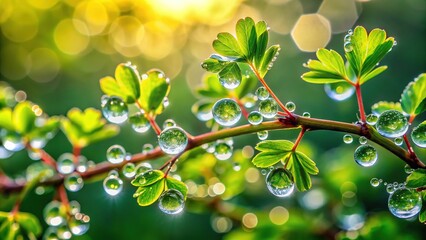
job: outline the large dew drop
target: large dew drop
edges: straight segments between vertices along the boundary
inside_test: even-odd
[[[68,222],[68,226],[73,235],[81,236],[82,235],[88,231],[89,229],[90,223],[89,225],[90,219],[91,218],[87,215],[80,213],[76,213]]]
[[[128,107],[126,103],[120,98],[115,96],[113,96],[108,99],[102,107],[102,111],[104,116],[108,121],[113,123],[120,124],[124,122],[128,119]]]
[[[151,126],[148,119],[145,117],[143,113],[137,113],[129,118],[129,122],[130,122],[134,131],[141,133],[143,133],[149,130]]]
[[[127,164],[123,166],[122,171],[123,175],[127,178],[131,178],[135,176],[136,172],[136,167],[134,163],[129,162],[128,164],[127,162]]]
[[[269,172],[266,178],[266,182],[268,190],[274,195],[278,197],[286,197],[290,195],[293,191],[294,189],[294,182],[292,174],[287,170],[283,168],[278,168]]]
[[[126,151],[125,150],[122,146],[118,145],[111,145],[107,150],[106,156],[108,161],[114,164],[116,164],[120,163],[124,161],[126,155]]]
[[[400,137],[404,135],[408,129],[409,125],[407,120],[405,116],[400,112],[395,110],[387,110],[380,115],[377,121],[376,126],[377,131],[383,136],[387,137],[392,138]]]
[[[5,149],[9,150],[14,152],[22,150],[25,146],[22,138],[18,133],[6,131],[7,130],[2,130],[4,131],[1,131],[3,145]]]
[[[58,201],[54,200],[55,201],[52,201],[46,205],[43,211],[43,217],[46,223],[50,226],[58,226],[63,223],[65,222],[66,212],[66,210],[64,206]]]
[[[265,87],[259,87],[256,91],[255,93],[258,99],[261,100],[267,100],[265,99],[269,98],[269,93]]]
[[[159,209],[163,212],[167,214],[177,214],[181,212],[184,208],[184,197],[181,192],[175,189],[168,189],[160,196],[159,201]]]
[[[258,125],[258,124],[262,123],[263,119],[263,116],[259,113],[261,112],[256,111],[252,111],[248,116],[248,118],[247,118],[249,123],[253,125]]]
[[[219,80],[222,86],[226,88],[231,90],[234,89],[240,85],[241,81],[236,75],[231,72],[232,73],[224,74],[219,74]]]
[[[422,148],[426,148],[426,121],[423,122],[415,128],[413,130],[411,134],[411,137],[414,143],[418,146]]]
[[[339,82],[335,83],[327,84],[324,85],[324,89],[327,95],[327,96],[336,101],[343,101],[349,98],[354,94],[355,90],[355,88],[350,84],[346,82]]]
[[[64,153],[58,158],[57,163],[57,169],[59,173],[64,174],[69,174],[75,171],[75,167],[73,159],[74,158],[73,154],[69,153]]]
[[[419,213],[422,207],[422,203],[421,196],[417,191],[411,189],[403,188],[399,188],[392,193],[389,197],[388,202],[388,206],[391,213],[395,216],[399,218],[410,218],[414,216]]]
[[[262,115],[263,117],[268,118],[273,118],[276,116],[278,109],[278,105],[274,99],[270,98],[263,100],[259,103],[259,111]]]
[[[355,150],[354,154],[354,158],[357,164],[364,167],[369,167],[374,165],[377,159],[377,151],[374,147],[367,144],[365,144],[360,146]]]
[[[168,154],[177,154],[183,151],[186,147],[188,142],[188,138],[185,132],[181,128],[177,127],[169,127],[162,131],[158,138],[159,145],[163,152],[167,153]]]
[[[238,104],[233,100],[228,98],[224,98],[216,102],[213,107],[212,110],[213,117],[217,123],[223,126],[231,126],[238,122],[241,116],[241,110]]]
[[[110,196],[114,196],[118,194],[122,191],[123,186],[123,182],[120,178],[115,175],[110,175],[106,177],[103,182],[103,187],[106,193],[110,195]]]
[[[84,183],[83,178],[77,173],[73,173],[65,177],[64,181],[64,185],[66,189],[72,192],[76,192],[80,190],[83,187]]]

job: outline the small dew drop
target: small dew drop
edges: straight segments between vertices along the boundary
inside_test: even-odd
[[[365,136],[361,136],[360,138],[359,136],[359,143],[362,144],[366,144],[368,140],[367,139]]]
[[[394,141],[395,145],[400,146],[402,145],[404,141],[402,137],[398,137],[394,139]]]
[[[350,42],[345,42],[344,44],[344,48],[345,52],[346,52],[348,53],[353,51],[353,44]]]
[[[178,127],[170,127],[165,129],[159,134],[158,141],[159,145],[163,152],[167,154],[177,154],[183,151],[186,147],[188,143],[188,138],[186,134],[182,128]]]
[[[278,105],[274,99],[270,98],[263,100],[259,103],[259,111],[262,115],[263,117],[268,118],[274,118],[276,115],[278,111]]]
[[[266,184],[269,191],[274,195],[278,197],[286,197],[292,194],[292,193],[294,189],[294,182],[292,174],[287,170],[283,168],[277,168],[269,172],[266,178]]]
[[[266,140],[268,137],[268,131],[266,130],[261,131],[257,132],[257,137],[258,135],[259,140]]]
[[[353,137],[349,134],[345,134],[343,137],[343,141],[344,143],[349,144],[353,142]]]
[[[117,164],[123,162],[126,156],[126,151],[121,145],[117,145],[117,144],[109,147],[107,150],[106,156],[108,161],[114,164]]]
[[[346,82],[338,82],[336,83],[324,84],[324,89],[328,97],[335,101],[343,101],[348,99],[354,94],[355,90],[355,88],[350,84]]]
[[[75,167],[73,159],[74,158],[73,154],[69,153],[64,153],[58,158],[57,163],[57,169],[59,173],[64,174],[69,174],[75,171]]]
[[[289,101],[291,102],[287,102],[285,105],[285,107],[286,107],[288,111],[293,112],[295,111],[296,107],[296,106],[293,102]]]
[[[269,93],[265,87],[260,87],[256,90],[255,94],[259,100],[265,100],[269,98]]]
[[[365,144],[360,146],[355,150],[354,154],[354,158],[357,164],[364,167],[369,167],[374,165],[377,159],[377,151],[374,147],[367,144]]]
[[[225,142],[218,142],[217,144],[216,142],[214,153],[213,153],[215,157],[219,160],[225,160],[229,159],[232,155],[233,151],[233,146]]]
[[[172,119],[168,119],[164,121],[163,125],[163,129],[165,129],[171,127],[175,127],[176,125],[175,121]]]
[[[376,187],[378,187],[380,184],[380,180],[377,178],[372,178],[370,181],[371,186]]]
[[[253,125],[257,125],[261,123],[262,123],[263,119],[263,117],[261,113],[257,111],[253,111],[248,115],[248,119],[247,117],[249,123]]]
[[[123,186],[123,182],[119,177],[112,175],[110,175],[106,177],[103,182],[103,187],[106,193],[110,195],[110,196],[114,196],[118,194],[122,191]]]
[[[151,126],[149,120],[145,117],[143,113],[137,113],[129,118],[129,122],[130,122],[133,129],[135,131],[139,133],[143,133],[149,130]]]
[[[368,124],[372,126],[376,124],[378,120],[378,116],[373,113],[371,114],[370,114],[366,116],[366,120],[367,124]]]
[[[411,168],[407,163],[404,167],[404,169],[405,173],[410,174],[414,171],[413,168]]]
[[[310,118],[311,116],[312,115],[308,112],[304,112],[302,115],[303,117]]]
[[[147,143],[143,145],[142,149],[142,153],[147,153],[153,150],[154,148],[152,144]]]
[[[223,98],[225,99],[218,100],[214,105],[212,109],[212,112],[214,120],[219,124],[223,126],[231,126],[237,123],[241,117],[241,109],[237,103],[233,100],[229,98]]]
[[[122,171],[123,175],[127,178],[131,178],[135,176],[136,172],[136,167],[134,163],[128,162],[130,163],[127,163],[123,166]]]
[[[159,199],[159,209],[164,213],[172,215],[180,213],[184,208],[185,200],[184,202],[184,197],[181,192],[175,189],[169,189],[162,193],[162,194]]]
[[[66,189],[72,192],[76,192],[80,190],[83,187],[84,183],[83,178],[77,173],[73,173],[65,177],[64,181],[64,185]]]
[[[108,121],[113,123],[120,124],[124,122],[128,119],[128,107],[126,103],[120,98],[115,96],[111,96],[102,107],[102,112],[104,116]]]

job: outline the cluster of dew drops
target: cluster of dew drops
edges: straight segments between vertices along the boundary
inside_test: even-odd
[[[384,182],[383,185],[386,186],[386,190],[390,195],[388,201],[388,208],[393,215],[399,218],[411,218],[420,212],[422,206],[421,195],[414,189],[406,188],[405,184],[396,182],[392,183],[388,183]],[[366,119],[367,124],[375,127],[379,134],[385,137],[393,139],[395,145],[401,146],[404,142],[403,136],[409,130],[409,123],[406,116],[398,110],[388,110],[378,115],[373,113],[367,116]],[[362,136],[359,139],[360,146],[354,152],[354,161],[361,166],[366,167],[373,166],[376,162],[378,157],[376,149],[367,143],[368,141],[366,137]],[[411,139],[416,145],[423,148],[426,147],[426,124],[421,124],[414,128],[411,133]],[[382,179],[372,178],[370,184],[374,187],[378,187],[383,181]],[[344,143],[349,144],[353,142],[353,137],[349,134],[344,134],[343,139]],[[408,165],[405,168],[405,172],[409,174],[413,171]]]

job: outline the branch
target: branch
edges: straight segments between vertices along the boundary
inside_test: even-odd
[[[304,117],[293,114],[293,116],[288,116],[272,121],[265,122],[255,126],[249,124],[220,130],[215,132],[210,132],[196,136],[190,136],[188,144],[185,151],[188,151],[204,144],[225,138],[254,133],[264,130],[278,130],[291,129],[303,127],[311,131],[318,130],[328,130],[332,131],[350,133],[366,137],[394,154],[413,168],[426,168],[425,164],[402,148],[396,145],[389,139],[383,137],[373,128],[360,125],[336,121]],[[158,147],[147,153],[141,153],[133,155],[131,159],[118,164],[114,164],[107,162],[103,162],[81,174],[82,178],[87,179],[107,172],[111,170],[123,167],[126,163],[131,162],[135,163],[148,160],[155,159],[166,155]],[[6,181],[0,181],[0,193],[7,193],[21,191],[26,184],[24,183],[17,183]],[[59,174],[39,184],[44,185],[58,185],[62,183],[65,178]]]

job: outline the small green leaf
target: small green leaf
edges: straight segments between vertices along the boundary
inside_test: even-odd
[[[292,152],[291,157],[289,161],[288,166],[293,175],[295,181],[296,187],[297,187],[299,191],[305,191],[310,189],[312,185],[310,174],[316,175],[319,172],[316,166],[314,161],[313,161],[308,157],[302,153],[300,152]]]
[[[109,96],[115,96],[119,97],[124,101],[127,103],[131,102],[133,100],[127,96],[124,91],[121,91],[121,88],[113,77],[108,76],[100,79],[100,87],[103,93],[104,93]]]
[[[418,76],[414,81],[409,83],[402,93],[400,102],[404,111],[410,115],[414,115],[415,116],[425,111],[426,111],[426,72]]]
[[[254,53],[256,46],[256,41],[257,37],[255,25],[254,20],[249,17],[244,18],[246,19],[241,19],[237,22],[236,27],[236,33],[239,45],[241,49],[242,54],[248,59],[252,59],[251,58],[254,54]]]
[[[32,105],[31,103],[27,101],[23,101],[23,102],[18,103],[15,107],[12,114],[12,123],[13,121],[15,131],[23,135],[24,135],[30,132],[35,126],[36,115],[35,114],[32,110]]]
[[[120,87],[121,91],[125,93],[127,97],[128,101],[125,102],[130,103],[132,103],[136,101],[136,99],[138,99],[140,95],[140,89],[139,84],[140,80],[139,73],[136,68],[136,67],[128,63],[124,64],[122,63],[117,66],[117,67],[115,71],[115,78],[119,87]]]
[[[373,113],[377,115],[379,115],[385,111],[390,110],[395,110],[399,111],[403,113],[403,111],[400,103],[398,102],[393,102],[381,101],[379,102],[374,104],[371,108]]]
[[[264,77],[270,68],[274,61],[280,50],[280,46],[278,45],[274,45],[270,47],[266,51],[262,57],[261,61],[259,65],[258,70],[261,76]]]
[[[50,117],[41,124],[36,126],[27,136],[31,139],[38,138],[42,138],[49,139],[53,137],[51,136],[54,136],[58,129],[60,124],[60,117],[55,116],[51,117]]]
[[[238,65],[237,63],[228,63],[219,73],[219,78],[230,79],[236,79],[241,82],[242,78],[241,70]]]
[[[311,71],[306,73],[302,75],[302,79],[307,82],[319,84],[340,82],[343,81],[349,81],[349,79],[343,59],[337,52],[333,50],[328,50],[323,48],[318,50],[316,54],[319,60],[309,60],[306,65]]]
[[[203,76],[202,82],[202,86],[197,89],[196,90],[197,93],[203,97],[211,98],[215,99],[219,98],[223,98],[228,96],[228,92],[220,83],[217,74],[212,74],[208,73]]]
[[[137,191],[134,195],[134,197],[137,197],[137,201],[140,206],[148,206],[155,202],[160,196],[163,191],[165,186],[165,182],[164,178],[152,184],[144,187],[139,187]]]
[[[28,213],[20,212],[18,213],[17,213],[15,217],[15,221],[27,232],[29,233],[33,233],[34,235],[39,236],[42,232],[41,224],[40,223],[37,217],[32,214]]]
[[[421,223],[425,223],[426,221],[426,202],[424,199],[423,201],[423,205],[421,211],[419,215],[419,220]]]
[[[416,169],[407,177],[406,182],[406,187],[411,188],[417,188],[426,186],[426,169]]]
[[[138,101],[142,109],[147,113],[160,114],[164,109],[162,104],[164,99],[168,94],[170,90],[170,84],[169,79],[165,77],[165,74],[160,70],[156,69],[152,69],[142,76],[142,80],[140,84],[140,96]]]
[[[215,51],[224,56],[229,57],[243,57],[244,54],[243,54],[237,41],[234,36],[229,33],[225,32],[217,34],[217,39],[213,41],[213,47]]]
[[[228,63],[222,60],[220,55],[211,55],[210,58],[206,59],[201,65],[205,70],[210,72],[217,73],[221,71]]]
[[[361,85],[368,81],[369,80],[375,77],[383,72],[387,69],[387,66],[381,66],[377,68],[370,72],[364,76],[361,77],[360,82]]]
[[[176,179],[169,177],[167,177],[166,180],[167,189],[175,189],[182,193],[182,194],[184,197],[185,200],[186,198],[188,189],[186,185],[182,182]]]
[[[158,170],[151,170],[138,175],[131,181],[131,183],[133,186],[142,187],[150,185],[164,178],[164,174],[162,171]]]
[[[264,58],[265,53],[269,39],[269,34],[266,22],[262,21],[260,21],[255,25],[257,37],[256,44],[256,51],[254,56],[255,66],[259,69],[263,58]]]
[[[13,131],[14,129],[12,118],[12,109],[10,108],[4,108],[0,109],[0,128],[7,129],[5,130]]]
[[[15,240],[19,232],[19,225],[14,223],[11,218],[2,223],[0,226],[0,239],[5,239],[10,240],[8,239]]]
[[[261,152],[256,155],[252,160],[252,163],[256,166],[262,168],[266,168],[271,166],[275,164],[280,161],[286,161],[288,157],[291,152],[294,145],[293,143],[287,140],[267,140],[257,144],[255,148]]]

